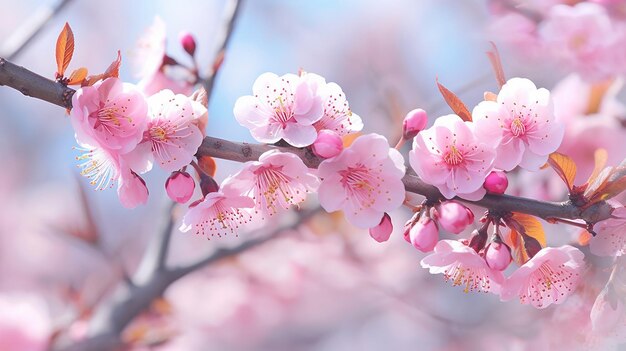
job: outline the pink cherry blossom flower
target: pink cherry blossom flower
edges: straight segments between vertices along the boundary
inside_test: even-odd
[[[196,204],[191,206],[185,215],[180,228],[181,232],[187,232],[191,230],[200,235],[207,235],[208,239],[214,236],[222,237],[223,235],[232,234],[238,235],[237,231],[253,218],[247,209],[254,207],[254,201],[249,197],[245,196],[241,196],[239,191],[233,185],[230,178],[223,182],[219,191],[208,193],[203,200]]]
[[[340,86],[335,83],[327,83],[325,79],[317,74],[309,73],[304,73],[302,78],[309,83],[315,93],[322,98],[323,106],[323,115],[321,119],[313,124],[318,132],[325,129],[335,131],[338,135],[343,136],[361,131],[364,126],[360,117],[352,112],[345,95]]]
[[[390,148],[386,139],[378,134],[367,134],[357,138],[350,147],[346,148],[338,156],[323,161],[318,168],[318,174],[322,179],[318,193],[320,205],[328,212],[342,210],[349,222],[360,228],[370,228],[379,224],[385,212],[389,212],[401,206],[405,198],[405,190],[402,181],[405,171],[403,159],[398,151]]]
[[[452,240],[440,240],[434,248],[434,253],[427,256],[421,261],[421,267],[429,269],[430,274],[443,274],[446,281],[451,281],[454,286],[463,286],[465,292],[473,291],[480,292],[490,292],[499,295],[501,287],[504,282],[504,277],[502,272],[491,269],[482,257],[473,249],[458,241]]]
[[[24,294],[14,295],[0,295],[0,330],[0,350],[44,351],[50,348],[50,338],[54,330],[52,319],[47,310],[48,307],[44,301],[36,296]]]
[[[343,149],[343,142],[340,136],[335,132],[331,130],[324,129],[319,131],[318,135],[315,141],[311,147],[313,153],[319,157],[325,158],[329,158],[337,156]]]
[[[144,97],[134,85],[123,82],[117,78],[108,78],[91,86],[79,88],[73,96],[72,101],[73,107],[70,114],[70,120],[74,128],[77,142],[92,145],[99,145],[105,148],[121,153],[126,153],[132,150],[142,138],[147,122],[147,114],[148,106]]]
[[[564,126],[555,119],[554,110],[550,97],[550,92],[544,88],[538,89],[532,81],[522,78],[511,78],[502,88],[497,97],[497,101],[483,101],[475,107],[472,114],[475,125],[475,131],[479,140],[491,141],[497,152],[494,166],[507,171],[511,170],[518,165],[532,171],[538,170],[541,166],[547,162],[548,155],[558,148],[563,138]]]
[[[474,126],[469,122],[464,122],[456,115],[447,115],[438,118],[432,127],[420,132],[414,139],[413,148],[409,154],[410,164],[422,180],[437,187],[445,198],[450,199],[457,195],[468,200],[478,200],[484,196],[485,190],[482,186],[485,178],[493,168],[492,164],[496,153],[474,135]]]
[[[410,140],[422,130],[425,129],[428,122],[428,117],[426,112],[422,109],[418,108],[410,111],[406,115],[403,121],[403,138],[406,140]]]
[[[293,205],[297,206],[305,200],[308,193],[315,191],[319,184],[318,178],[310,172],[299,157],[290,153],[284,153],[277,150],[271,150],[262,154],[257,161],[251,161],[244,164],[243,169],[232,177],[233,186],[238,188],[241,194],[250,195],[255,203],[255,207],[263,216],[276,214],[280,208],[287,209]]]
[[[253,86],[253,95],[240,97],[236,102],[234,108],[234,115],[239,124],[250,129],[251,134],[257,141],[265,143],[274,143],[282,139],[294,146],[299,147],[308,146],[315,141],[317,133],[313,124],[323,118],[323,110],[321,98],[315,94],[308,83],[300,77],[292,74],[287,74],[281,77],[273,73],[265,73],[257,78]]]
[[[143,139],[135,149],[128,156],[133,168],[138,170],[142,173],[151,169],[154,159],[165,171],[175,171],[190,163],[202,141],[202,134],[194,122],[198,118],[206,113],[206,108],[200,103],[180,94],[175,95],[171,90],[164,90],[148,98],[149,108],[149,121]]]
[[[619,207],[612,211],[612,217],[603,221],[599,222],[593,227],[597,235],[590,240],[589,245],[591,252],[596,255],[603,256],[620,256],[626,254],[626,207]]]
[[[597,297],[591,310],[590,317],[593,330],[594,331],[604,335],[611,335],[616,333],[620,327],[626,327],[626,313],[622,300],[622,296],[617,292],[612,284],[607,284]]]
[[[507,301],[519,296],[521,304],[531,304],[537,308],[545,308],[552,304],[562,304],[566,299],[577,287],[584,268],[584,254],[577,248],[567,245],[556,248],[550,247],[541,249],[537,254],[522,266],[517,269],[507,280],[502,290],[501,299]]]

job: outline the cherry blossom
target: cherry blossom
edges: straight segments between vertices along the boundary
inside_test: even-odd
[[[439,230],[436,223],[429,216],[423,216],[415,223],[411,227],[408,233],[409,242],[417,249],[423,252],[431,252],[435,247],[439,238]]]
[[[327,83],[325,79],[317,74],[309,73],[304,73],[302,78],[307,81],[317,95],[321,97],[323,105],[323,115],[321,119],[313,124],[317,131],[327,130],[331,130],[341,136],[361,131],[363,127],[362,119],[356,114],[351,111],[349,104],[344,93],[339,85],[333,82]]]
[[[457,195],[468,200],[477,200],[483,197],[486,191],[482,186],[485,178],[493,168],[492,164],[496,153],[478,139],[474,132],[474,126],[469,122],[464,122],[456,115],[446,115],[437,119],[432,127],[420,132],[414,139],[413,148],[409,154],[410,164],[422,180],[437,187],[446,198],[450,199]]]
[[[73,107],[70,114],[70,120],[75,131],[77,142],[92,145],[98,145],[105,148],[110,149],[122,154],[131,151],[140,141],[146,127],[148,106],[144,97],[134,85],[123,82],[117,78],[108,78],[93,85],[81,88],[72,96],[72,103]]]
[[[50,349],[50,337],[54,330],[52,318],[47,311],[47,307],[44,301],[34,295],[24,294],[14,294],[10,295],[4,294],[0,296],[0,331],[0,350],[7,350],[42,351]]]
[[[596,255],[603,256],[620,256],[626,254],[626,207],[619,207],[614,210],[612,214],[612,218],[599,222],[594,226],[594,230],[597,234],[595,237],[591,238],[589,244],[591,252]]]
[[[253,218],[247,209],[254,207],[254,201],[249,197],[245,196],[241,196],[239,191],[232,184],[230,177],[223,182],[219,191],[209,193],[200,202],[191,205],[184,217],[180,229],[183,233],[191,230],[195,233],[201,235],[206,235],[208,239],[214,236],[222,237],[223,235],[232,234],[238,235],[237,231]]]
[[[612,284],[608,284],[598,295],[591,310],[590,316],[593,330],[604,335],[611,335],[616,333],[618,329],[626,327],[626,312],[622,300],[622,296],[617,292]]]
[[[584,261],[584,254],[578,249],[568,245],[565,245],[557,248],[549,247],[541,249],[537,254],[522,266],[517,269],[507,280],[502,290],[501,298],[504,302],[519,296],[521,304],[531,304],[537,308],[545,308],[552,304],[562,304],[570,294],[576,289],[585,266]]]
[[[319,184],[319,180],[304,164],[300,158],[293,154],[281,152],[277,150],[271,150],[262,154],[257,161],[251,161],[244,164],[243,169],[232,177],[233,186],[238,188],[242,194],[251,196],[255,203],[255,209],[264,216],[276,214],[280,208],[287,209],[293,205],[297,206],[305,200],[308,193],[315,191]]]
[[[428,121],[428,117],[426,112],[422,109],[414,109],[407,113],[403,121],[403,128],[402,126],[403,134],[403,138],[406,140],[410,140],[422,130],[426,127]]]
[[[240,97],[236,102],[234,108],[234,115],[239,124],[250,129],[251,134],[257,141],[265,143],[274,143],[282,139],[294,146],[299,147],[308,146],[315,141],[317,135],[316,128],[312,125],[321,119],[324,113],[321,97],[316,95],[309,84],[299,76],[292,74],[287,74],[280,77],[273,73],[264,73],[255,80],[253,87],[253,95]]]
[[[125,165],[123,160],[120,165],[121,169],[118,185],[118,196],[121,203],[124,207],[131,209],[146,203],[148,198],[149,192],[144,181],[140,176]]]
[[[473,249],[458,241],[452,240],[440,240],[434,248],[434,253],[427,256],[421,261],[421,267],[429,269],[430,274],[443,274],[446,281],[451,281],[453,286],[462,286],[466,293],[472,291],[499,294],[504,281],[504,277],[502,272],[491,269],[482,257]]]
[[[396,150],[389,148],[388,142],[384,137],[377,134],[367,134],[357,138],[350,147],[344,149],[340,155],[322,162],[318,169],[318,174],[322,180],[318,193],[320,205],[328,212],[342,210],[348,221],[359,228],[370,228],[379,224],[385,212],[389,212],[401,206],[405,197],[405,190],[402,181],[405,171],[402,155]]]
[[[483,101],[474,108],[472,115],[476,126],[475,131],[479,140],[490,141],[497,151],[494,167],[507,171],[511,170],[517,166],[533,171],[537,170],[546,163],[549,154],[557,150],[562,140],[564,132],[564,126],[555,119],[554,110],[550,97],[550,92],[543,88],[537,89],[532,81],[522,78],[511,78],[502,88],[497,97],[497,101]]]
[[[167,171],[175,171],[190,163],[202,141],[203,135],[194,122],[198,118],[206,113],[206,108],[201,104],[181,94],[175,94],[170,90],[163,90],[148,99],[149,107],[149,121],[141,143],[129,154],[129,159],[132,163],[132,167],[143,173],[151,169],[155,159],[160,167]]]
[[[447,231],[454,234],[459,234],[469,225],[473,223],[474,219],[474,214],[470,209],[456,201],[445,201],[436,207],[435,217],[438,223]]]

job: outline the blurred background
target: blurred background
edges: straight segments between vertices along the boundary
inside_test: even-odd
[[[423,270],[418,264],[424,255],[403,241],[401,226],[411,213],[402,209],[393,214],[396,230],[389,241],[378,245],[366,232],[352,227],[339,216],[318,215],[281,237],[230,259],[195,272],[170,286],[158,311],[133,323],[124,334],[137,350],[497,350],[559,349],[559,335],[568,336],[565,330],[546,332],[550,325],[580,310],[575,303],[538,310],[515,302],[501,303],[494,295],[466,294]],[[265,71],[283,74],[304,69],[341,85],[353,111],[363,117],[366,132],[378,132],[394,143],[401,131],[401,120],[407,111],[421,106],[431,118],[450,113],[436,88],[436,79],[458,94],[470,108],[482,100],[483,92],[499,90],[486,54],[491,39],[499,45],[506,75],[530,77],[537,85],[551,89],[568,73],[559,66],[539,59],[532,62],[513,45],[500,45],[486,0],[313,1],[245,0],[211,99],[207,135],[238,141],[253,141],[248,131],[236,123],[231,112],[237,97],[250,93],[255,78]],[[19,347],[17,340],[44,340],[53,330],[63,329],[77,339],[85,334],[85,321],[77,317],[79,306],[94,306],[119,283],[122,271],[135,272],[149,239],[156,234],[166,213],[165,171],[150,172],[146,178],[151,194],[148,204],[133,210],[123,209],[114,190],[93,191],[78,172],[73,131],[63,108],[25,97],[10,88],[1,88],[0,93],[0,350],[40,350],[35,342]],[[13,62],[52,79],[55,73],[54,48],[57,35],[66,21],[73,27],[76,49],[70,69],[85,65],[93,72],[104,70],[121,49],[122,59],[121,79],[136,83],[132,62],[136,41],[158,15],[167,26],[167,53],[184,63],[191,63],[177,41],[180,30],[194,33],[198,44],[197,57],[202,69],[211,67],[225,1],[131,1],[112,0],[107,2],[71,1]],[[233,245],[247,239],[247,235],[219,240],[174,232],[170,263],[190,261],[222,245]],[[0,1],[0,42],[6,41],[35,12],[54,1]],[[518,181],[514,192],[561,201],[565,189],[546,174],[549,170]],[[219,160],[217,175],[218,182],[238,168],[237,163]],[[79,237],[99,237],[97,248]],[[88,215],[97,226],[90,229]],[[624,159],[623,149],[614,159]],[[315,207],[315,197],[306,206]],[[558,238],[573,238],[568,232]],[[14,326],[27,325],[26,331]]]

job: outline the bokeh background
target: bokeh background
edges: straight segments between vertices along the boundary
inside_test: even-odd
[[[527,350],[548,322],[565,316],[566,308],[575,311],[576,305],[538,311],[514,301],[502,304],[495,295],[466,294],[419,267],[423,255],[402,239],[401,225],[411,214],[399,209],[394,215],[397,230],[389,241],[379,245],[338,216],[320,215],[267,244],[189,275],[168,289],[161,315],[139,321],[129,333],[139,345],[162,339],[159,350]],[[248,0],[244,3],[210,103],[207,135],[238,141],[252,141],[248,131],[236,123],[231,111],[237,97],[248,94],[256,77],[266,71],[282,74],[305,69],[338,83],[346,93],[353,111],[363,117],[366,132],[378,132],[394,142],[401,131],[401,119],[409,109],[424,107],[431,119],[450,112],[435,87],[437,78],[472,107],[482,99],[483,91],[499,89],[485,53],[497,37],[491,29],[487,2],[479,0],[315,1]],[[25,97],[10,88],[0,88],[0,335],[12,325],[28,324],[26,334],[38,337],[64,325],[78,338],[84,331],[84,324],[74,322],[77,302],[94,305],[120,281],[120,270],[133,272],[166,213],[165,172],[153,171],[146,178],[151,194],[148,204],[133,210],[122,209],[114,190],[93,191],[78,173],[73,131],[63,108]],[[109,0],[105,2],[71,1],[14,62],[53,79],[55,70],[54,49],[57,34],[67,20],[75,33],[76,49],[70,69],[85,65],[92,71],[105,70],[120,49],[123,57],[121,79],[135,83],[132,60],[136,41],[157,15],[166,23],[168,39],[168,54],[189,64],[177,40],[180,30],[196,35],[200,67],[209,68],[216,48],[224,0],[134,1]],[[506,75],[530,77],[539,86],[551,88],[568,72],[540,60],[530,63],[510,45],[500,47]],[[189,261],[219,247],[246,240],[247,234],[218,241],[175,231],[170,262]],[[53,1],[0,1],[0,42],[6,41],[37,9]],[[76,237],[86,225],[86,210],[92,214],[102,246],[98,250]],[[237,169],[236,162],[218,161],[218,181]],[[556,188],[552,200],[560,200],[564,189]],[[0,343],[2,351],[20,349]],[[86,190],[86,199],[81,199],[81,187]],[[315,206],[314,196],[307,206]]]

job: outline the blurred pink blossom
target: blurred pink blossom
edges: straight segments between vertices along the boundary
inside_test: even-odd
[[[537,170],[548,160],[548,155],[558,148],[563,138],[564,126],[556,121],[549,91],[543,88],[537,89],[533,82],[524,78],[512,78],[503,86],[497,97],[497,101],[482,101],[474,109],[472,114],[478,139],[490,142],[497,151],[494,167],[508,171],[518,166],[533,171]]]
[[[401,179],[404,175],[405,169],[402,156],[397,150],[390,148],[386,139],[378,134],[367,134],[356,139],[351,146],[345,149],[338,156],[323,161],[318,168],[318,173],[322,180],[318,193],[320,205],[328,212],[342,210],[348,221],[359,228],[370,228],[379,224],[385,212],[391,211],[401,206],[405,198],[405,189]]]
[[[623,298],[614,288],[612,284],[608,284],[598,295],[592,307],[590,315],[593,331],[606,336],[613,336],[619,334],[621,331],[622,337],[626,337],[626,315],[622,298]]]
[[[591,238],[589,244],[590,249],[593,254],[601,256],[620,256],[626,254],[626,207],[617,207],[612,214],[612,218],[610,218],[595,224],[594,231],[598,234]]]
[[[299,147],[307,146],[313,143],[317,137],[317,133],[313,124],[321,119],[324,113],[321,97],[317,96],[308,82],[297,75],[287,74],[280,77],[273,73],[268,73],[263,74],[256,79],[253,86],[253,95],[243,96],[236,101],[233,112],[236,119],[241,125],[249,129],[253,137],[258,141],[264,143],[274,143],[282,139],[294,146]]]
[[[41,351],[48,350],[53,327],[51,317],[45,312],[47,308],[46,304],[41,300],[33,296],[19,294],[21,295],[0,295],[0,350]]]
[[[521,304],[531,304],[537,308],[545,308],[552,304],[561,304],[575,291],[585,268],[584,259],[584,254],[576,248],[569,245],[565,245],[557,248],[549,247],[541,249],[538,253],[522,266],[517,269],[507,280],[502,290],[501,297],[504,302],[519,296]]]
[[[465,122],[457,115],[447,115],[437,118],[433,126],[419,133],[414,139],[413,148],[409,154],[410,164],[422,180],[437,187],[446,198],[450,199],[457,195],[465,199],[474,200],[482,199],[486,191],[482,186],[485,178],[492,169],[495,152],[476,137],[473,123]]]

